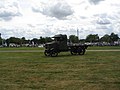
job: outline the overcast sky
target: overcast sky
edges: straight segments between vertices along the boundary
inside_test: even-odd
[[[120,36],[120,0],[0,0],[0,34],[1,32],[3,38],[16,37],[25,37],[28,39],[35,38],[39,38],[40,36],[47,37],[54,36],[52,35],[58,34],[77,35],[77,28],[79,31],[79,38],[85,38],[87,35],[92,34],[97,34],[100,36],[102,36],[106,34],[110,34],[112,31]]]

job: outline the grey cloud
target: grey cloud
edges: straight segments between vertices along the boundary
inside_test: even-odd
[[[3,5],[0,5],[0,20],[5,20],[6,21],[10,20],[14,17],[16,16],[20,16],[22,14],[19,12],[19,8],[17,3],[13,3],[10,5],[5,5],[7,4]]]
[[[96,29],[105,30],[110,31],[114,28],[110,25],[111,26],[102,25],[104,26],[96,26]]]
[[[8,38],[12,36],[14,36],[13,30],[12,29],[0,28],[0,33],[1,31],[2,38]]]
[[[110,20],[106,18],[102,18],[98,19],[96,23],[102,25],[104,25],[111,24]]]
[[[84,16],[80,16],[81,19],[86,19],[88,18]]]
[[[66,4],[59,3],[58,2],[55,6],[51,7],[50,12],[51,12],[51,16],[55,17],[59,19],[61,19],[73,14],[73,11],[72,11],[70,6]]]
[[[96,4],[94,5],[98,4],[100,4],[98,3],[105,0],[90,0],[88,1],[92,4]]]
[[[99,14],[96,14],[93,16],[98,17],[104,18],[107,17],[107,13],[103,13]]]
[[[15,28],[1,28],[0,31],[2,35],[2,38],[6,38],[4,39],[11,37],[17,37],[22,38],[20,37],[30,38],[28,39],[35,37],[36,37],[36,33],[34,33],[29,29],[25,29],[25,30],[22,28],[17,28],[19,27]]]
[[[111,18],[109,17],[110,16],[105,13],[101,14],[97,14],[93,16],[98,18],[96,21],[97,24],[102,25],[106,25],[111,24]]]
[[[38,7],[32,7],[32,11],[35,12],[42,12],[42,10]]]
[[[29,27],[34,28],[35,28],[35,26],[31,24],[27,24]]]
[[[54,5],[47,7],[43,7],[42,11],[40,8],[32,8],[33,11],[42,13],[44,15],[57,18],[58,19],[66,19],[66,17],[72,15],[74,12],[68,4],[64,2],[65,3],[57,2],[59,3],[55,3]]]
[[[12,19],[12,17],[22,15],[19,13],[13,13],[9,11],[4,10],[3,12],[0,12],[0,19],[2,19],[7,21]]]

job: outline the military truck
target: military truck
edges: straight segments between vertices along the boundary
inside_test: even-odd
[[[74,55],[78,55],[76,54],[80,55],[84,55],[86,50],[88,46],[87,45],[75,44],[68,42],[67,37],[67,35],[58,34],[58,35],[53,36],[55,37],[51,37],[55,39],[51,42],[47,43],[44,45],[45,49],[44,53],[46,57],[47,56],[53,56],[51,57],[59,56],[57,55],[61,52],[65,52],[70,51],[71,54]]]

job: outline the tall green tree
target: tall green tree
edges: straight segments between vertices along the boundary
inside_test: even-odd
[[[30,41],[32,41],[36,44],[39,44],[40,43],[39,39],[35,38],[34,38]]]
[[[100,38],[100,41],[104,42],[108,42],[109,44],[110,40],[110,35],[106,34],[104,36]]]
[[[112,43],[113,43],[113,42],[118,40],[119,39],[118,34],[112,33],[111,32],[110,39]]]
[[[2,45],[2,38],[0,36],[0,45]]]
[[[11,37],[5,41],[7,41],[7,43],[12,43],[19,44],[20,46],[21,42],[21,39],[19,38],[13,37]]]
[[[0,35],[0,45],[2,45],[2,41],[3,41],[1,37],[1,32]]]
[[[26,41],[25,37],[22,37],[21,40],[21,44],[25,44],[26,42]]]
[[[73,43],[78,43],[79,41],[78,37],[74,35],[70,35],[69,38],[69,40]]]
[[[44,44],[45,42],[45,38],[44,38],[41,36],[39,40],[40,42],[40,44]]]
[[[91,34],[87,36],[86,39],[87,42],[98,42],[99,41],[99,37],[98,34]]]
[[[52,40],[52,38],[48,37],[46,37],[45,40],[45,42],[51,42]]]

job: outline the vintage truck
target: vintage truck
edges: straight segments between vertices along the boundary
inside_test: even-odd
[[[78,55],[76,54],[80,55],[84,55],[86,50],[88,46],[84,44],[82,44],[82,45],[77,43],[75,44],[71,43],[73,44],[69,43],[68,42],[67,35],[57,34],[59,35],[55,35],[55,36],[51,38],[54,38],[54,41],[47,43],[44,45],[45,49],[44,53],[46,57],[47,56],[52,56],[53,57],[58,56],[58,53],[62,52],[71,51],[69,52],[73,55]]]

